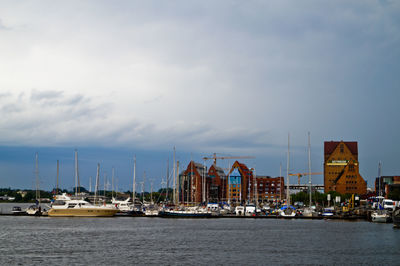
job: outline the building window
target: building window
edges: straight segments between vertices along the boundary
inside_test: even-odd
[[[340,144],[340,153],[344,153],[344,148],[343,144]]]

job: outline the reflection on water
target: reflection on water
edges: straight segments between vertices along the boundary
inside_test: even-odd
[[[70,265],[75,264],[90,265],[99,264],[123,264],[130,265],[134,263],[143,264],[239,264],[243,265],[278,264],[346,264],[352,263],[398,265],[400,258],[400,230],[393,229],[391,224],[376,224],[362,221],[352,222],[321,220],[232,219],[171,219],[136,217],[94,218],[66,218],[1,216],[0,221],[0,264],[20,264],[37,263]]]

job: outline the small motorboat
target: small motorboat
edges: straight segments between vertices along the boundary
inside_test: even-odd
[[[284,205],[279,211],[279,215],[282,217],[295,217],[296,215],[296,208],[290,205],[289,204],[289,208],[287,205]]]
[[[391,218],[389,214],[386,210],[377,210],[373,212],[372,211],[371,218],[372,222],[382,223],[386,223],[390,222]]]
[[[22,215],[26,214],[26,211],[24,211],[20,208],[22,207],[16,206],[14,206],[12,210],[12,214],[15,215]]]
[[[41,207],[37,205],[33,205],[29,206],[26,210],[26,213],[29,215],[33,215],[37,216],[41,215]]]
[[[323,217],[330,217],[334,216],[334,209],[332,208],[325,208],[322,214]]]

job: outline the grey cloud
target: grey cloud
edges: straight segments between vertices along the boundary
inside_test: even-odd
[[[57,100],[64,95],[62,91],[50,90],[37,90],[35,89],[31,91],[31,98],[30,96],[31,101],[46,101]]]
[[[4,114],[17,113],[23,111],[24,109],[23,107],[15,104],[8,104],[1,106],[1,111],[4,116]]]
[[[63,104],[68,105],[75,105],[79,103],[84,102],[84,96],[82,95],[75,95],[71,97],[69,97],[63,101]]]

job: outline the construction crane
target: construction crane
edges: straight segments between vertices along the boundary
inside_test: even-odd
[[[298,178],[298,185],[300,185],[300,179],[302,176],[313,175],[321,175],[324,173],[320,172],[315,172],[317,173],[297,173],[289,174],[289,176],[297,176]]]
[[[203,160],[211,160],[211,159],[213,160],[213,164],[216,165],[216,160],[219,159],[251,159],[256,157],[250,156],[217,156],[215,152],[212,156],[208,157],[203,157]]]

